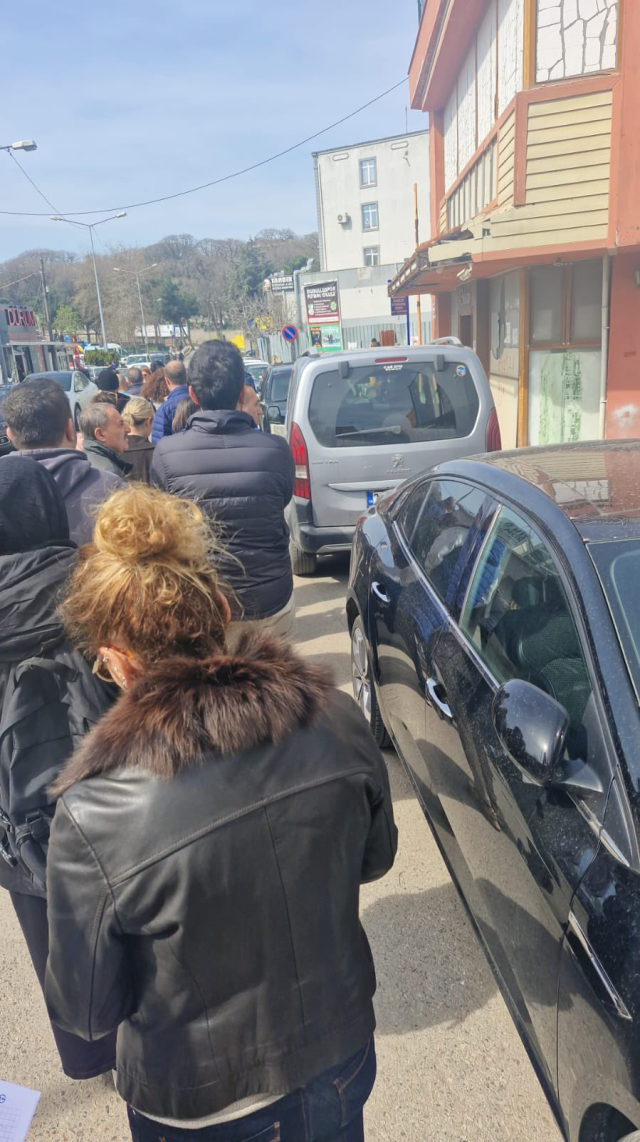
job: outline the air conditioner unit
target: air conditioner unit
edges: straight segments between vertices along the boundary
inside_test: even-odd
[[[351,220],[350,215],[346,212],[341,213],[337,216],[339,224],[344,225],[348,224]]]

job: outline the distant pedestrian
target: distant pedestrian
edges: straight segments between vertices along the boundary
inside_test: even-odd
[[[133,366],[127,370],[128,386],[128,393],[130,397],[140,396],[144,382],[144,378],[141,369]]]
[[[371,339],[370,347],[375,348],[381,347],[381,344],[375,337]]]
[[[20,456],[0,461],[0,743],[0,808],[4,817],[0,832],[0,886],[9,892],[39,983],[43,989],[48,950],[48,930],[45,873],[50,826],[56,801],[48,788],[87,730],[96,723],[113,700],[113,691],[93,675],[89,664],[66,640],[57,610],[61,591],[77,562],[77,550],[71,542],[65,505],[57,483],[44,465]],[[64,1073],[71,1079],[88,1079],[111,1071],[115,1064],[115,1028],[104,1038],[91,1043],[52,1024],[52,1029]],[[70,870],[69,883],[73,892],[74,870]],[[11,1016],[4,1010],[5,1027]],[[14,1011],[19,1021],[19,1002]]]
[[[177,407],[181,400],[189,396],[186,368],[182,362],[176,361],[171,361],[164,368],[164,377],[169,391],[166,399],[156,412],[151,437],[152,443],[156,444],[161,438],[172,435],[173,429],[173,420]]]
[[[103,471],[110,472],[121,478],[126,478],[133,467],[126,459],[128,429],[119,412],[110,404],[92,404],[85,408],[80,417],[80,426],[84,439],[84,449],[93,467]]]
[[[146,379],[141,390],[140,395],[152,402],[157,410],[168,395],[168,388],[164,374],[164,366],[161,366],[149,374]]]
[[[128,396],[120,391],[120,378],[118,373],[111,366],[102,370],[98,375],[95,382],[99,390],[115,394],[118,411],[121,413],[129,398]]]
[[[173,434],[184,430],[187,426],[190,419],[195,413],[199,411],[199,406],[188,396],[180,401],[176,409],[172,425]]]
[[[17,451],[6,458],[9,462],[17,455],[35,460],[51,473],[62,495],[68,516],[71,539],[80,547],[91,540],[96,506],[109,496],[120,484],[120,477],[111,471],[99,471],[90,464],[88,456],[76,448],[77,437],[67,396],[56,382],[43,379],[13,386],[3,403],[2,412],[7,424],[7,433]]]
[[[242,607],[233,617],[256,621],[284,638],[291,632],[295,615],[289,534],[283,511],[293,495],[294,461],[288,444],[282,436],[255,432],[255,419],[241,409],[244,396],[244,362],[237,348],[229,342],[211,341],[201,346],[192,357],[189,369],[189,392],[201,409],[191,418],[187,431],[158,442],[152,465],[152,481],[167,491],[196,499],[221,528],[228,555],[220,564]]]
[[[375,973],[367,938],[359,918],[360,884],[381,878],[393,864],[397,839],[385,762],[354,699],[335,689],[329,673],[261,632],[247,631],[232,655],[225,639],[230,610],[209,557],[217,542],[197,505],[144,488],[119,491],[97,516],[94,540],[72,580],[63,612],[75,642],[97,655],[123,693],[70,762],[56,785],[60,799],[52,830],[48,870],[50,946],[45,992],[51,1018],[67,1030],[95,1040],[118,1029],[116,1089],[127,1103],[133,1142],[241,1142],[364,1142],[363,1109],[375,1082],[374,1009]]]
[[[127,447],[127,459],[133,467],[126,477],[130,480],[149,483],[150,471],[154,448],[150,440],[155,411],[152,404],[141,397],[132,397],[122,414],[122,418],[128,428]]]

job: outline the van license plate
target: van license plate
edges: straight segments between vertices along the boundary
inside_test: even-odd
[[[367,492],[367,507],[372,507],[376,506],[379,498],[379,493],[375,492]]]

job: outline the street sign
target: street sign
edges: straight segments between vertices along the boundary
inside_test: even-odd
[[[297,328],[293,325],[285,325],[282,330],[282,335],[285,341],[292,342],[296,340],[298,336],[298,332]]]
[[[292,275],[272,275],[270,281],[271,287],[271,291],[275,293],[294,292],[294,279]]]
[[[399,316],[407,316],[409,309],[409,300],[408,296],[392,296],[390,300],[391,302],[391,314]]]

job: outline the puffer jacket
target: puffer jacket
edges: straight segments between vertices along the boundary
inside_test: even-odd
[[[248,414],[237,411],[200,411],[191,418],[187,430],[162,440],[156,445],[150,480],[168,492],[195,498],[221,528],[221,537],[230,557],[221,561],[220,570],[240,601],[243,616],[248,619],[272,616],[286,606],[294,589],[289,550],[289,531],[283,513],[293,494],[294,462],[288,443],[282,437],[256,432],[254,422]]]
[[[122,481],[116,474],[106,470],[102,471],[91,464],[87,455],[76,449],[54,448],[27,450],[13,453],[9,455],[33,459],[47,469],[55,479],[64,500],[69,522],[70,538],[78,547],[91,542],[95,520],[95,509],[116,489],[123,486]]]
[[[140,1112],[180,1120],[206,1116],[254,1094],[284,1095],[355,1053],[373,1033],[375,976],[370,949],[358,915],[360,883],[381,877],[394,863],[396,836],[385,763],[355,702],[331,687],[326,671],[299,658],[291,648],[248,631],[234,654],[202,661],[174,657],[146,670],[104,718],[63,772],[47,867],[51,947],[45,993],[52,1020],[91,1041],[119,1027],[117,1087],[121,1095]]]
[[[65,639],[57,608],[60,591],[75,566],[78,551],[71,547],[49,547],[25,553],[0,556],[0,731],[3,727],[4,707],[10,702],[16,682],[16,672],[27,659],[36,658],[52,660],[66,670],[66,697],[71,699],[74,716],[62,719],[69,728],[68,742],[61,739],[59,711],[44,702],[28,728],[28,741],[19,741],[10,729],[0,734],[0,805],[11,814],[51,809],[55,801],[48,788],[69,756],[82,732],[95,725],[113,698],[113,688],[105,686],[94,676],[88,663]],[[0,855],[0,886],[13,891],[41,897],[44,893],[21,866],[12,867]],[[5,831],[0,825],[0,850],[4,847]]]

